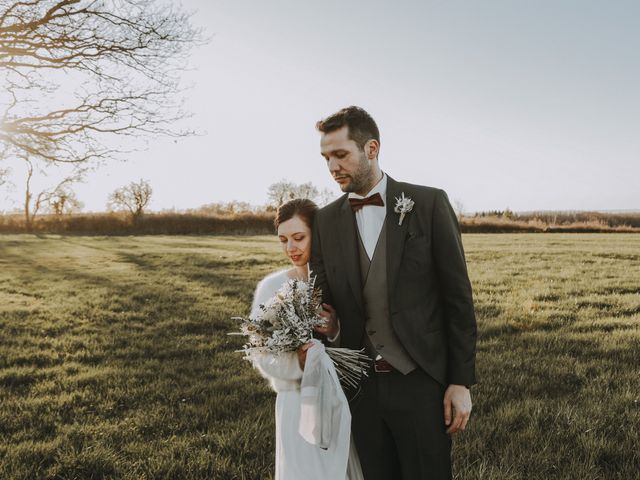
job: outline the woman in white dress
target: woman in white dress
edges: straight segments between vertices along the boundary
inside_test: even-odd
[[[359,461],[351,435],[350,414],[343,392],[333,390],[334,403],[344,405],[335,419],[328,448],[324,449],[305,440],[300,433],[301,382],[307,351],[313,344],[302,346],[297,352],[288,352],[277,355],[269,354],[252,355],[252,362],[262,375],[269,380],[273,389],[277,392],[275,412],[276,444],[275,480],[358,480],[363,478]],[[255,291],[251,314],[255,315],[259,310],[259,306],[273,296],[288,279],[308,280],[309,275],[308,266],[311,248],[311,229],[317,206],[309,199],[294,199],[281,206],[276,215],[275,224],[283,251],[291,261],[292,267],[269,274],[258,285]],[[335,312],[331,306],[325,304],[323,315],[327,325],[317,329],[324,334],[337,331],[337,323]]]

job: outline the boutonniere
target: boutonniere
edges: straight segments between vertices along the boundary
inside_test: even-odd
[[[403,220],[406,214],[412,211],[414,205],[414,201],[409,197],[405,196],[403,191],[401,197],[396,197],[396,204],[394,210],[395,213],[399,213],[400,215],[399,221],[398,225],[402,225]]]

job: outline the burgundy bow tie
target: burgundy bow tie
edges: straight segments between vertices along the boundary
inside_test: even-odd
[[[352,209],[355,212],[361,209],[364,205],[384,206],[383,200],[380,194],[376,192],[376,194],[370,196],[362,199],[354,198],[350,198],[348,199]]]

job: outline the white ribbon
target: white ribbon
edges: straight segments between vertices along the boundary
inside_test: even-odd
[[[332,437],[339,433],[332,431],[334,416],[340,414],[343,408],[349,413],[347,400],[342,390],[333,362],[326,352],[323,344],[317,339],[312,340],[314,345],[307,350],[305,365],[301,382],[301,406],[299,424],[299,433],[307,442],[325,449],[329,448]]]

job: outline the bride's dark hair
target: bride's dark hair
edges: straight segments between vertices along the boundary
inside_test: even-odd
[[[319,208],[312,200],[305,198],[297,198],[288,201],[280,206],[277,210],[274,222],[275,229],[277,230],[280,224],[298,215],[311,230],[313,227],[313,222],[315,214]]]

